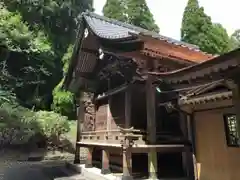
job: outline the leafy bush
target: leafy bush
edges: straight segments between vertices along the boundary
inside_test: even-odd
[[[34,145],[38,143],[45,143],[38,141],[43,141],[43,139],[48,141],[47,143],[52,145],[57,146],[58,142],[59,142],[60,136],[64,134],[70,130],[69,123],[66,119],[68,118],[54,112],[42,111],[35,112],[23,107],[19,105],[14,105],[6,102],[0,105],[0,146],[21,145],[25,144]],[[44,137],[45,138],[37,139],[40,137]]]
[[[4,104],[2,103],[7,103],[16,104],[16,97],[14,93],[13,95],[13,93],[9,91],[3,90],[3,89],[0,85],[0,105]]]
[[[61,115],[51,111],[37,111],[35,115],[38,123],[39,123],[42,133],[47,139],[49,142],[50,143],[54,144],[58,142],[61,135],[65,134],[66,133],[70,130],[69,122],[67,121],[67,117]]]
[[[28,142],[29,138],[33,136],[36,133],[40,131],[39,127],[36,120],[33,112],[23,107],[14,105],[7,103],[3,103],[0,107],[0,136],[1,146],[7,146],[15,144],[24,144]]]

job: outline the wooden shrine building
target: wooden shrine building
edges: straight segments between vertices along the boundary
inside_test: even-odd
[[[150,31],[88,12],[82,14],[74,50],[67,75],[64,84],[65,88],[75,93],[78,99],[78,129],[76,146],[75,163],[79,163],[79,147],[87,147],[88,153],[85,168],[95,166],[101,168],[102,174],[115,173],[122,173],[123,179],[137,178],[142,179],[168,179],[233,180],[240,179],[240,165],[239,132],[240,128],[236,118],[240,111],[236,111],[240,103],[240,98],[238,82],[240,58],[240,49],[221,56],[213,56],[200,51],[198,47],[193,45],[171,39]]]

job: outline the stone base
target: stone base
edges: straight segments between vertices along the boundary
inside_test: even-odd
[[[133,177],[129,176],[122,176],[122,180],[133,180]]]
[[[93,168],[93,165],[91,164],[85,164],[85,168]]]
[[[83,165],[78,164],[68,163],[66,164],[67,168],[68,168],[74,171],[79,173],[83,177],[86,179],[104,180],[135,180],[132,177],[126,176],[125,177],[120,174],[119,175],[113,174],[102,174],[102,170],[94,167],[90,168],[86,168],[85,165],[81,164]],[[186,178],[177,178],[175,179],[160,179],[163,180],[190,180]],[[138,177],[136,180],[140,180]],[[141,180],[145,180],[144,179],[141,179]],[[145,179],[146,180],[148,180],[149,179]],[[159,179],[154,179],[157,180]],[[152,178],[151,180],[153,180]]]
[[[102,169],[101,172],[101,174],[106,175],[107,174],[111,174],[111,173],[110,169]]]
[[[103,170],[94,167],[90,168],[86,168],[85,165],[74,164],[72,163],[67,163],[66,166],[70,169],[74,171],[80,172],[82,177],[83,176],[86,179],[104,180],[121,180],[121,177],[114,176],[113,174],[105,174],[104,176],[101,171]]]

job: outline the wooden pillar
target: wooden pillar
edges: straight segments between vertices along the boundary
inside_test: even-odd
[[[158,169],[157,164],[157,153],[155,149],[151,149],[149,153],[148,154],[148,167],[149,171],[148,169],[149,174],[149,178],[147,179],[155,179],[153,180],[157,179],[157,171],[158,171],[157,167]]]
[[[188,141],[189,140],[188,137],[187,122],[186,115],[182,112],[180,112],[180,125],[184,140],[184,141]],[[188,174],[189,174],[188,167],[188,162],[187,157],[188,157],[186,149],[187,149],[185,144],[185,148],[183,152],[182,153],[182,162],[184,171],[187,176],[188,177],[189,177]]]
[[[147,112],[147,124],[148,140],[149,144],[155,144],[156,142],[156,112],[155,107],[156,109],[155,94],[156,92],[155,87],[153,84],[153,77],[151,76],[149,76],[146,82],[146,94]],[[157,168],[158,170],[157,163],[157,154],[156,149],[150,149],[152,150],[148,153],[148,157],[149,179],[157,179]]]
[[[102,168],[101,173],[103,174],[107,174],[111,173],[109,163],[109,156],[110,158],[109,151],[104,149],[102,151]]]
[[[131,180],[133,179],[132,174],[132,156],[131,151],[129,147],[123,146],[123,173],[122,180]]]
[[[182,114],[182,118],[181,119],[183,124],[182,126],[184,130],[184,137],[191,143],[187,143],[185,146],[183,154],[182,152],[183,163],[183,167],[187,176],[190,180],[194,180],[197,174],[196,175],[195,169],[196,165],[194,159],[195,155],[194,154],[194,141],[192,133],[193,133],[192,120],[191,115]]]
[[[87,149],[86,147],[87,153],[87,157],[85,165],[85,168],[92,168],[93,167],[92,164],[92,158],[93,148],[92,147],[88,147]]]
[[[191,146],[190,148],[189,146],[184,148],[184,152],[182,153],[183,163],[183,167],[186,175],[190,180],[194,180],[195,178],[194,179],[195,175],[195,171],[194,166],[195,168],[194,161],[194,155],[191,150]]]
[[[112,122],[110,121],[112,121],[111,108],[110,110],[111,106],[111,102],[112,98],[110,95],[108,98],[107,116],[107,131],[110,131],[111,129]],[[108,83],[108,90],[112,89],[111,88],[111,81],[109,78]],[[109,132],[106,134],[110,135],[112,133]]]
[[[185,113],[181,112],[180,113],[180,122],[181,130],[183,134],[183,136],[185,140],[189,140],[188,135],[188,129],[187,124],[188,126],[187,121],[187,115]]]
[[[74,164],[79,164],[80,162],[80,147],[78,143],[79,142],[81,141],[81,124],[84,120],[85,115],[84,110],[84,104],[82,100],[83,99],[80,99],[79,104],[79,106],[77,112],[77,128],[76,141],[75,156],[74,160]]]
[[[125,128],[130,128],[131,126],[131,87],[128,87],[125,92]]]
[[[125,180],[131,180],[133,179],[132,174],[132,154],[131,150],[132,144],[129,139],[126,139],[122,147],[123,161],[123,174],[122,179]],[[128,87],[125,92],[125,128],[127,129],[131,127],[131,87]]]

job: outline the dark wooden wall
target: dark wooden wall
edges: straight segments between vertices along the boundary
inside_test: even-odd
[[[132,126],[136,129],[146,130],[147,125],[147,121],[146,104],[146,94],[144,88],[146,87],[143,85],[139,85],[133,89],[132,96],[132,117],[131,121]]]
[[[108,110],[108,102],[107,100],[103,100],[99,102],[98,103],[96,106],[96,112],[95,125],[95,129],[96,131],[103,130],[107,130],[107,124],[108,112],[107,114]]]
[[[124,127],[125,121],[125,96],[124,92],[115,95],[111,97],[110,105],[111,123],[111,129],[115,129],[118,127],[116,126]]]

